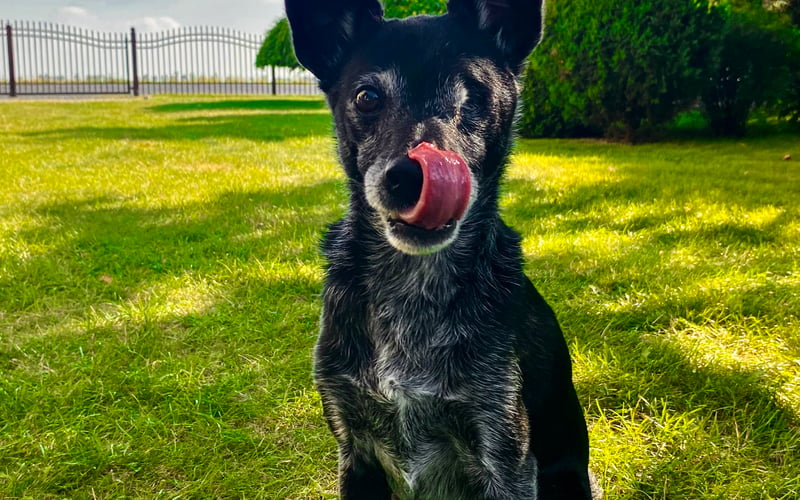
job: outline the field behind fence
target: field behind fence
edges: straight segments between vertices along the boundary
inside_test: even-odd
[[[264,36],[220,27],[186,27],[154,33],[139,33],[133,28],[128,32],[101,32],[43,22],[15,21],[0,21],[4,29],[0,42],[0,95],[117,94],[145,95],[166,93],[177,94],[193,93],[303,95],[319,93],[314,76],[304,70],[280,67],[256,68],[255,61]]]

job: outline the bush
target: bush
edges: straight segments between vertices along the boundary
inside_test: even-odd
[[[800,126],[800,0],[789,0],[786,10],[788,25],[783,27],[780,31],[781,38],[788,47],[785,59],[789,75],[786,87],[777,97],[774,108],[779,118],[787,119],[795,124]]]
[[[423,14],[440,14],[445,12],[446,8],[446,0],[414,0],[410,1],[398,0],[384,0],[385,12],[386,18],[402,18],[414,15]]]
[[[797,78],[800,74],[796,60],[800,55],[795,42],[796,32],[776,14],[763,9],[761,0],[730,3],[726,6],[725,13],[727,20],[721,43],[720,59],[717,72],[712,76],[702,95],[703,106],[712,131],[719,135],[740,136],[745,134],[748,117],[753,109],[762,108],[780,115],[798,116]]]
[[[790,17],[791,21],[796,27],[800,27],[800,0],[789,0],[786,2],[785,9]]]
[[[655,128],[672,120],[676,114],[694,102],[708,81],[711,69],[716,68],[720,35],[725,20],[719,8],[711,8],[705,0],[642,0],[637,2],[613,0],[553,0],[547,3],[547,26],[543,42],[530,58],[523,94],[521,133],[527,136],[549,136],[604,135],[631,141],[640,139]]]
[[[787,120],[797,125],[800,125],[800,31],[795,33],[795,44],[789,59],[791,75],[786,88],[775,104],[775,109],[779,118]]]

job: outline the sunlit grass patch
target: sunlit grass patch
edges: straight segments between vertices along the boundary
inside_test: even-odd
[[[522,141],[511,167],[503,209],[512,225],[522,230],[528,271],[557,311],[572,342],[579,393],[587,395],[587,414],[592,427],[593,462],[612,498],[793,498],[800,494],[798,419],[800,415],[797,312],[800,308],[798,205],[800,170],[781,160],[780,150],[800,145],[795,137],[778,137],[735,142],[695,142],[634,147],[592,142],[566,141]]]
[[[179,104],[181,99],[157,98],[150,101],[75,102],[8,102],[0,108],[8,134],[2,137],[2,170],[10,174],[0,193],[0,346],[2,438],[0,442],[0,496],[214,496],[309,497],[331,489],[332,474],[316,462],[335,453],[310,382],[310,352],[319,313],[318,296],[322,274],[317,248],[321,231],[343,210],[341,176],[333,158],[329,119],[320,100],[276,101],[283,111],[217,106],[221,99],[191,99],[178,114],[165,113],[157,107]]]
[[[329,115],[320,99],[156,97],[151,100],[0,102],[0,169],[7,174],[0,188],[0,496],[38,498],[157,497],[335,498],[336,451],[311,381],[311,355],[320,309],[323,264],[318,248],[321,234],[346,208],[345,182],[336,162]],[[505,220],[522,234],[526,272],[557,312],[573,351],[575,381],[591,427],[592,464],[609,498],[797,498],[800,494],[800,221],[800,169],[782,155],[800,145],[796,137],[782,135],[737,141],[700,140],[629,147],[594,141],[519,141],[503,190],[502,209]]]

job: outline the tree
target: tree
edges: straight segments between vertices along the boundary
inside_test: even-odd
[[[269,66],[273,67],[273,74],[275,66],[295,69],[301,66],[294,53],[290,27],[287,18],[281,18],[268,32],[256,58],[256,67],[261,68]],[[422,14],[440,14],[446,12],[446,0],[385,0],[385,15],[389,18],[400,18]]]
[[[282,18],[269,30],[256,57],[256,67],[261,68],[268,66],[276,66],[292,68],[296,68],[301,67],[294,53],[289,24],[287,18]]]
[[[294,53],[290,28],[287,18],[281,18],[268,32],[256,58],[256,67],[261,68],[269,66],[275,66],[293,68],[298,68],[300,65]],[[400,18],[422,14],[440,14],[446,12],[446,0],[414,0],[410,1],[400,0],[385,0],[385,16],[389,18]]]

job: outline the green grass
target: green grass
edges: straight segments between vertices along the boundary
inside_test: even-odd
[[[309,372],[319,308],[323,265],[317,249],[320,234],[345,208],[344,178],[336,165],[329,116],[320,100],[160,97],[151,99],[84,102],[26,101],[0,103],[0,455],[0,498],[173,498],[177,497],[334,498],[336,446],[324,424]],[[733,141],[702,139],[632,147],[585,141],[520,141],[504,188],[503,210],[506,220],[523,234],[527,272],[558,313],[573,351],[576,384],[591,428],[593,466],[610,499],[800,498],[800,163],[781,159],[786,152],[800,158],[800,138],[786,134]]]

